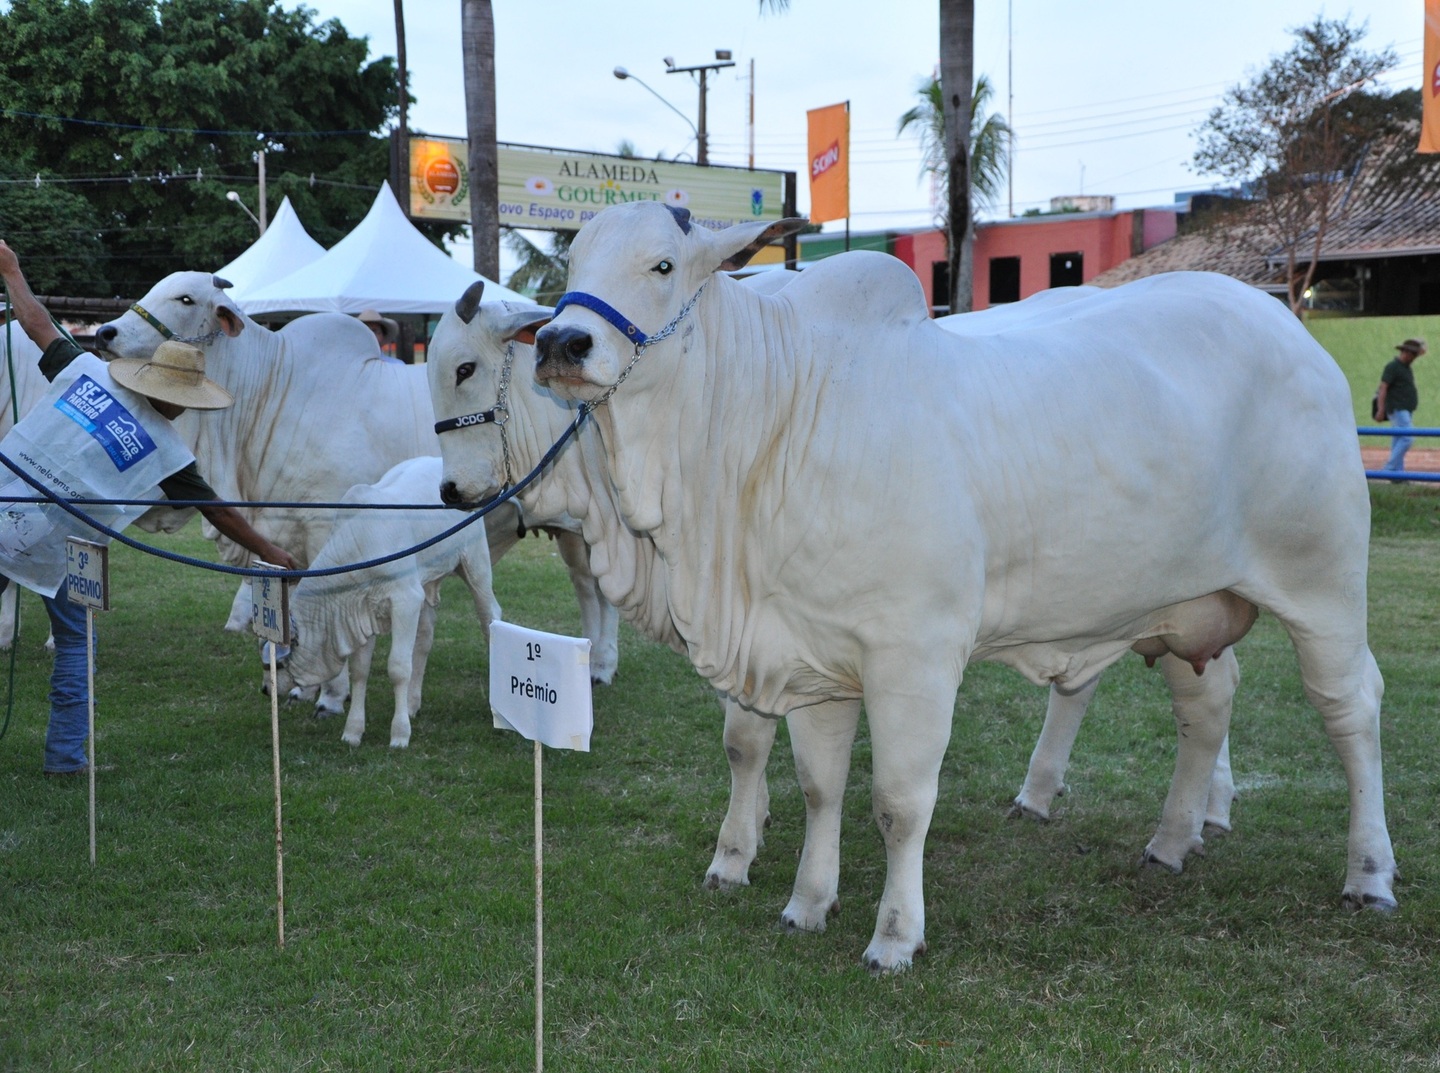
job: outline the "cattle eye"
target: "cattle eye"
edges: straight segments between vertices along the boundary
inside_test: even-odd
[[[476,368],[475,362],[467,362],[457,366],[455,377],[455,381],[457,386],[474,375]]]
[[[674,267],[672,262],[667,259],[663,259],[651,270],[657,272],[662,276],[670,274]]]
[[[183,295],[179,297],[180,304],[188,306],[195,305],[194,301],[189,295]]]

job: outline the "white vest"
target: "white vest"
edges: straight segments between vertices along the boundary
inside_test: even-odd
[[[157,413],[146,398],[113,382],[104,362],[87,353],[75,359],[57,377],[48,393],[0,442],[0,453],[60,498],[160,499],[159,482],[195,460],[168,420]],[[42,595],[54,596],[67,576],[66,538],[72,536],[105,543],[110,539],[53,503],[13,502],[17,499],[41,494],[6,467],[0,466],[0,572]],[[84,505],[79,509],[112,529],[121,530],[147,507]]]

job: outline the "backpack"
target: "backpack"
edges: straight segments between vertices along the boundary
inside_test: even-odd
[[[1371,415],[1373,420],[1377,422],[1384,423],[1388,421],[1388,416],[1380,411],[1379,406],[1379,391],[1378,390],[1372,398],[1371,407]]]

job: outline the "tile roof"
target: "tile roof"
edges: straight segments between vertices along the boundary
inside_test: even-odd
[[[1379,136],[1370,144],[1350,181],[1342,188],[1340,207],[1330,220],[1319,260],[1354,260],[1440,252],[1440,154],[1419,154],[1415,149],[1418,139],[1418,122],[1411,121],[1394,133]],[[1161,272],[1191,270],[1220,271],[1269,291],[1285,291],[1285,255],[1260,226],[1242,219],[1222,227],[1197,227],[1126,261],[1087,282],[1100,286],[1112,286]]]

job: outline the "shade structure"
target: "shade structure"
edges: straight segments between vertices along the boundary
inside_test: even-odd
[[[486,300],[531,301],[524,296],[488,279],[456,262],[424,237],[405,216],[388,184],[382,184],[369,212],[355,229],[318,260],[237,301],[248,315],[305,312],[338,312],[357,314],[369,308],[385,314],[440,314],[449,309],[471,284],[484,280]]]
[[[258,240],[237,257],[214,273],[232,283],[230,294],[235,301],[242,302],[251,294],[311,264],[324,256],[326,250],[305,229],[287,196],[283,200],[272,221]]]

